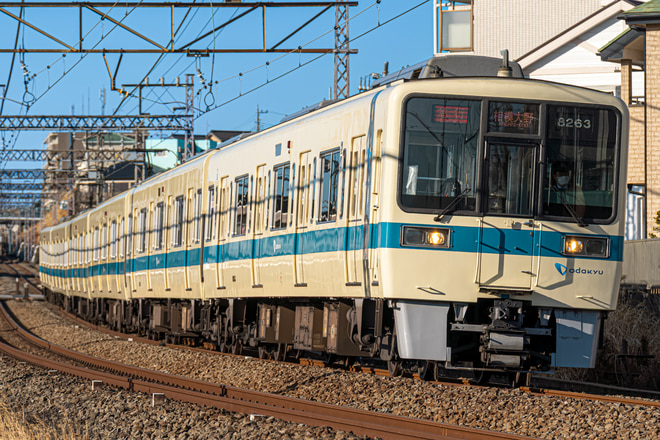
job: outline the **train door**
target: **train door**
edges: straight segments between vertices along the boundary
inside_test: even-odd
[[[227,176],[221,178],[218,197],[219,201],[218,214],[218,249],[216,255],[216,281],[218,289],[225,289],[225,285],[224,272],[226,267],[226,263],[223,255],[229,232],[228,226],[229,220],[229,180]]]
[[[130,211],[133,208],[129,208],[129,216],[128,214],[126,229],[125,251],[124,268],[124,276],[127,293],[126,297],[130,298],[135,290],[133,272],[134,274],[133,255],[133,234],[134,224],[133,215]]]
[[[192,227],[188,228],[188,240],[186,240],[186,273],[185,286],[186,290],[191,290],[191,285],[198,285],[200,282],[200,271],[199,267],[201,262],[200,230],[201,224],[201,214],[202,194],[201,190],[190,189],[188,200],[188,220]]]
[[[487,143],[487,160],[485,168],[485,215],[481,222],[479,243],[478,280],[480,287],[487,288],[519,289],[528,290],[532,286],[533,270],[535,223],[533,219],[534,208],[535,172],[537,158],[538,144],[497,140]]]
[[[305,286],[304,265],[306,257],[306,253],[311,251],[307,232],[308,228],[310,203],[309,199],[310,195],[310,177],[311,167],[309,159],[309,151],[300,154],[297,198],[295,201],[297,204],[296,211],[294,239],[294,276],[296,286]]]
[[[363,214],[364,204],[364,167],[366,155],[366,147],[365,136],[353,138],[349,155],[349,173],[347,199],[347,221],[345,255],[346,267],[346,281],[348,285],[361,285],[364,277],[362,267],[363,245],[364,232],[363,228],[364,224]]]
[[[110,228],[110,238],[109,242],[110,252],[109,258],[110,264],[109,278],[110,282],[110,286],[109,291],[116,293],[120,292],[118,280],[119,276],[118,265],[117,242],[118,239],[117,234],[117,220],[112,220]]]
[[[382,130],[378,130],[373,150],[372,169],[372,179],[370,189],[371,193],[370,197],[365,204],[365,209],[370,210],[370,222],[371,232],[369,237],[370,245],[368,250],[369,254],[369,270],[370,282],[375,286],[379,284],[378,276],[379,262],[380,236],[377,232],[377,227],[379,224],[379,211],[380,203],[379,199],[380,191],[382,163]]]
[[[125,246],[125,217],[120,217],[117,235],[117,247],[116,251],[118,255],[116,262],[116,275],[117,293],[121,293],[125,291],[124,270]]]
[[[261,262],[262,248],[264,244],[263,236],[265,228],[266,214],[266,168],[264,164],[257,167],[255,178],[255,185],[253,186],[254,196],[252,199],[254,204],[254,215],[252,243],[252,282],[253,286],[262,286],[261,271]]]

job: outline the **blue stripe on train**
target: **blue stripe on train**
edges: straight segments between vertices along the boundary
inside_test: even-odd
[[[284,234],[252,239],[246,238],[219,245],[204,246],[204,264],[210,264],[260,258],[291,256],[295,254],[307,254],[357,250],[362,249],[364,229],[362,226],[330,228],[314,231],[308,231],[297,234]],[[546,230],[532,234],[527,230],[484,228],[481,240],[481,253],[511,255],[539,255],[543,257],[566,258],[561,252],[563,244],[564,233]],[[154,269],[175,268],[200,265],[201,248],[173,250],[166,255],[162,252],[148,256],[140,256],[127,261],[126,265],[128,273]],[[418,247],[426,251],[475,253],[479,251],[480,227],[466,227],[448,226],[451,236],[449,248],[438,248]],[[381,223],[370,227],[370,239],[369,248],[380,248],[401,249],[401,228],[404,224],[396,223]],[[113,275],[124,273],[124,263],[102,263],[69,275],[81,276]],[[607,261],[622,261],[623,245],[623,236],[611,236],[610,256],[606,259],[582,256],[576,259],[595,259]],[[39,268],[44,273],[58,277],[63,276],[63,271],[58,269]],[[430,227],[427,225],[414,225],[406,224],[406,226]]]

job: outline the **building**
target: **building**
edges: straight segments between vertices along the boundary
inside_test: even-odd
[[[640,214],[641,220],[630,238],[646,238],[649,234],[660,235],[656,218],[660,209],[660,173],[654,172],[660,164],[660,0],[650,0],[622,13],[619,18],[627,25],[624,31],[600,49],[600,54],[602,59],[620,66],[622,98],[629,106],[631,114],[631,130],[628,175],[628,183],[630,191],[628,202],[629,214],[633,219],[636,213]],[[637,67],[644,71],[645,88],[642,96],[636,96],[631,78],[633,69]]]

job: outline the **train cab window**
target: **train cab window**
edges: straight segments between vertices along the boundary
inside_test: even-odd
[[[207,215],[208,219],[207,224],[206,241],[210,241],[215,237],[214,230],[214,226],[215,202],[215,187],[212,185],[208,187],[208,202]]]
[[[533,206],[533,191],[535,159],[535,147],[528,145],[519,145],[507,143],[494,143],[488,146],[488,184],[487,194],[488,198],[486,212],[490,214],[498,214],[520,216],[531,216]]]
[[[336,149],[328,152],[322,153],[320,157],[321,163],[321,170],[320,175],[321,179],[320,186],[321,188],[320,193],[319,222],[335,221],[337,216],[337,201],[340,165],[340,150]]]
[[[155,228],[153,236],[153,250],[159,250],[162,248],[164,240],[163,241],[164,233],[164,217],[165,215],[164,202],[160,202],[156,205],[155,220]]]
[[[476,208],[476,188],[481,105],[479,101],[422,97],[409,99],[405,104],[402,158],[399,179],[399,199],[403,209],[435,212],[440,210],[474,212]]]
[[[592,107],[554,106],[547,106],[547,144],[545,165],[543,170],[542,201],[542,215],[560,220],[582,223],[605,223],[614,218],[614,189],[616,185],[616,141],[619,121],[614,110]]]
[[[272,229],[279,229],[286,228],[287,224],[287,219],[289,207],[289,196],[290,192],[289,187],[289,171],[290,173],[289,162],[274,168],[274,199],[273,216]]]
[[[248,213],[248,176],[246,175],[235,179],[236,187],[235,210],[235,217],[233,235],[242,235],[246,234]]]

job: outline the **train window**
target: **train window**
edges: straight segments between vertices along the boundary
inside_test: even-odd
[[[616,183],[616,144],[618,125],[618,120],[614,110],[592,107],[555,106],[547,106],[547,125],[546,162],[543,175],[542,213],[547,216],[562,217],[568,221],[592,222],[603,223],[614,218],[614,190]]]
[[[125,222],[123,217],[121,221],[119,229],[119,255],[120,259],[123,259],[125,252],[125,232],[124,227],[125,229]]]
[[[223,239],[227,235],[226,220],[228,208],[227,197],[227,177],[222,177],[220,184],[219,202],[220,202],[218,210],[219,211],[219,215],[218,222],[219,220],[218,232],[219,238]]]
[[[292,182],[289,187],[290,191],[290,201],[291,199],[290,208],[289,221],[289,225],[291,225],[293,221],[294,208],[296,197],[296,186],[295,179],[296,175],[295,168],[296,168],[294,163],[291,168],[292,169],[291,174]]]
[[[110,232],[110,256],[111,260],[116,258],[116,254],[117,232],[117,224],[116,220],[112,222]]]
[[[94,230],[93,251],[93,261],[98,261],[99,257],[99,228],[95,226]]]
[[[138,218],[137,229],[138,239],[137,248],[137,252],[142,253],[146,251],[146,239],[147,217],[147,208],[142,208],[139,212]]]
[[[481,103],[477,101],[454,99],[432,98],[411,98],[405,103],[403,146],[399,182],[400,203],[406,208],[434,211],[443,210],[475,212],[476,206],[476,192]]]
[[[511,145],[506,143],[489,144],[488,153],[488,174],[487,185],[488,205],[486,209],[488,213],[529,216],[532,212],[532,197],[535,156],[536,149],[527,145]]]
[[[108,228],[107,224],[103,224],[101,238],[101,257],[102,261],[107,259],[108,232]]]
[[[193,243],[199,243],[201,234],[201,228],[200,230],[201,221],[202,193],[202,189],[198,189],[195,194],[194,206],[193,229],[192,237]]]
[[[235,217],[233,235],[242,235],[246,233],[247,224],[248,194],[248,176],[246,175],[235,179],[236,187]]]
[[[271,171],[269,171],[268,174],[268,179],[267,186],[268,184],[266,195],[266,204],[265,223],[264,228],[268,228],[268,222],[270,217],[271,195]]]
[[[174,216],[172,240],[172,246],[179,246],[183,243],[184,211],[184,196],[180,195],[175,198],[174,205]]]
[[[316,191],[316,183],[317,175],[316,177],[317,160],[318,159],[314,158],[313,163],[312,175],[313,177],[311,183],[312,192],[311,196],[310,211],[310,219],[311,221],[314,217],[314,210]]]
[[[127,223],[128,229],[126,241],[126,256],[128,257],[132,254],[133,236],[133,215],[129,214]]]
[[[254,229],[255,233],[262,233],[264,229],[266,196],[265,189],[265,166],[257,166],[256,179],[256,196],[254,200],[255,202],[255,220]]]
[[[298,193],[298,219],[297,221],[299,225],[304,225],[307,217],[306,215],[306,211],[308,203],[307,199],[309,192],[307,186],[307,170],[305,166],[301,165],[299,169],[300,176],[299,179],[299,183],[300,187]]]
[[[340,150],[336,149],[328,152],[322,153],[320,157],[321,163],[321,185],[320,198],[319,221],[323,222],[330,221],[335,221],[337,216],[337,200],[340,165]]]
[[[215,187],[212,185],[208,187],[208,203],[207,214],[208,220],[207,224],[206,241],[211,241],[214,237],[214,223],[213,218],[214,220],[215,198]]]
[[[275,187],[272,229],[279,229],[286,228],[287,224],[287,218],[289,207],[289,196],[290,192],[289,185],[289,171],[290,173],[289,162],[274,168],[273,172],[275,181]]]
[[[164,202],[160,202],[156,205],[155,220],[155,228],[153,236],[153,250],[159,250],[162,248],[164,240],[163,241],[164,231],[164,217],[165,215]]]

